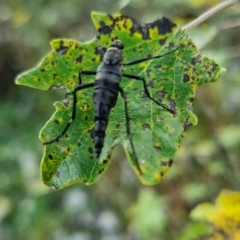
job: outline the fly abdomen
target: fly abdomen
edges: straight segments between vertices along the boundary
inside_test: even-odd
[[[94,108],[94,120],[95,120],[93,133],[94,137],[94,145],[97,158],[100,156],[102,149],[104,145],[104,139],[106,134],[106,130],[108,123],[108,119],[111,108],[112,107],[104,103],[96,102],[95,101]]]
[[[104,140],[106,133],[105,134],[108,122],[108,121],[103,119],[101,120],[97,120],[95,121],[94,130],[94,141],[95,151],[97,158],[100,156],[102,149],[104,145]]]

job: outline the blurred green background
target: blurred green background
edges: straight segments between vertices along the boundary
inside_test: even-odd
[[[146,22],[165,16],[177,23],[180,28],[220,1],[194,0],[151,1],[135,0],[93,0],[89,1],[65,0],[0,0],[0,154],[0,240],[89,240],[93,239],[114,240],[126,239],[133,240],[144,239],[159,240],[184,240],[191,239],[209,230],[208,224],[192,221],[189,216],[190,211],[198,204],[205,201],[213,201],[221,189],[227,188],[235,190],[240,189],[240,72],[240,4],[217,13],[202,24],[187,32],[191,36],[202,53],[213,58],[227,70],[227,74],[218,82],[200,87],[197,91],[193,109],[199,120],[197,127],[190,127],[170,171],[161,183],[153,187],[146,187],[140,184],[127,161],[122,149],[118,148],[107,171],[95,184],[88,186],[79,183],[60,191],[55,192],[43,185],[40,179],[39,167],[44,148],[38,138],[38,133],[54,111],[53,103],[64,98],[64,91],[41,91],[14,84],[14,78],[21,72],[35,66],[50,49],[49,42],[55,38],[70,38],[82,41],[90,41],[96,34],[90,15],[92,10],[110,13],[120,12]]]

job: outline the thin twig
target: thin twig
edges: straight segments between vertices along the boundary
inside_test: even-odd
[[[206,12],[201,15],[196,19],[188,24],[182,27],[182,29],[187,30],[189,30],[200,24],[208,18],[210,17],[219,11],[221,11],[221,10],[231,6],[239,2],[239,0],[227,0],[229,1],[225,1],[215,6]]]

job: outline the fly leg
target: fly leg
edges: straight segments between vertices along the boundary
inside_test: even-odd
[[[84,71],[79,71],[78,77],[79,81],[79,85],[82,85],[82,76],[81,78],[82,74],[85,75],[92,75],[96,76],[97,72],[96,74],[96,71],[92,71],[82,70]]]
[[[138,75],[124,74],[122,76],[133,79],[137,80],[141,80],[143,83],[144,90],[148,98],[155,102],[155,103],[159,105],[166,110],[174,114],[175,114],[175,111],[169,108],[161,103],[157,101],[153,98],[151,96],[147,88],[146,81],[144,78],[144,77]],[[167,55],[169,55],[173,53],[178,50],[178,49],[182,47],[182,45],[179,45],[178,47],[171,51],[165,54],[154,56],[147,57],[141,58],[124,63],[123,62],[123,66],[127,66],[136,64],[150,60],[155,59],[161,58]]]
[[[144,77],[138,75],[124,74],[121,76],[128,78],[134,79],[137,80],[141,80],[143,83],[144,90],[148,98],[153,101],[164,109],[172,113],[173,114],[175,114],[175,111],[169,108],[163,104],[159,102],[153,98],[151,96],[147,88],[146,81],[144,78]]]
[[[128,139],[129,139],[132,150],[134,161],[135,159],[136,166],[140,174],[142,174],[142,172],[139,164],[138,159],[133,143],[130,130],[130,118],[128,112],[127,104],[127,100],[126,95],[121,87],[120,86],[119,91],[120,93],[122,98],[124,101],[125,114],[126,128]]]
[[[50,144],[56,141],[64,135],[76,117],[76,111],[77,101],[77,97],[76,93],[81,90],[87,88],[93,87],[94,85],[94,83],[89,83],[85,84],[82,84],[76,87],[73,91],[66,94],[66,97],[71,94],[73,94],[73,101],[72,114],[71,118],[68,122],[64,129],[63,129],[62,133],[52,140],[47,142],[43,143],[45,145]]]
[[[141,58],[134,60],[124,63],[123,62],[123,66],[127,66],[136,64],[146,61],[154,59],[157,59],[163,57],[167,55],[169,55],[173,53],[178,50],[178,49],[182,47],[182,45],[179,45],[178,47],[171,51],[161,55],[152,56],[148,57]]]

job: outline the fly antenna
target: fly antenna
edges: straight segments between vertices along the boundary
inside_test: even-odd
[[[99,36],[98,35],[96,39],[97,41],[99,46],[98,47],[98,51],[103,57],[105,53],[105,51],[103,50],[104,48],[99,40]]]

